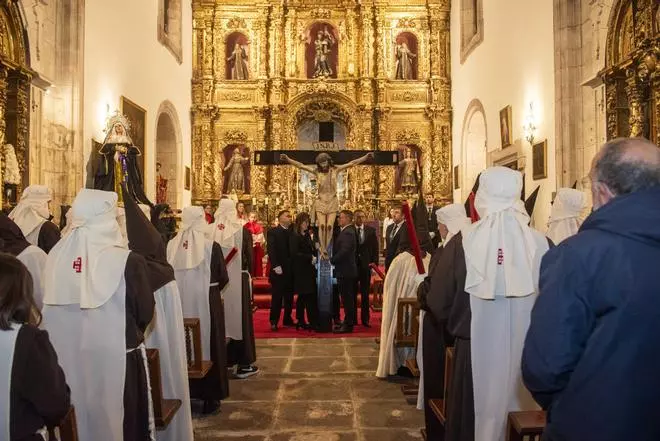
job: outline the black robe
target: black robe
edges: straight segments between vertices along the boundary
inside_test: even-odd
[[[247,229],[243,228],[242,251],[242,271],[241,275],[242,281],[242,320],[243,340],[230,340],[227,348],[228,356],[228,365],[231,366],[235,365],[244,366],[250,365],[256,361],[256,346],[254,332],[250,278],[244,271],[251,272],[252,252],[252,235]]]
[[[127,260],[125,269],[126,293],[126,349],[132,349],[144,342],[144,332],[154,316],[155,302],[153,292],[150,284],[146,260],[140,255],[131,251]],[[145,441],[150,439],[149,430],[148,397],[147,379],[143,360],[139,350],[127,352],[126,367],[126,374],[124,392],[124,441]]]
[[[454,441],[474,441],[474,409],[470,338],[471,322],[471,315],[469,294],[464,291],[466,275],[467,274],[461,233],[457,233],[443,248],[432,271],[432,287],[426,299],[426,310],[430,313],[424,321],[424,369],[430,379],[435,373],[439,382],[443,382],[444,372],[445,347],[450,346],[453,340],[454,349],[453,372],[449,384],[439,387],[435,381],[431,381],[429,396],[425,395],[425,400],[442,397],[435,395],[444,393],[444,388],[447,388],[445,436],[438,434],[437,426],[431,426],[434,431],[427,439],[431,441],[437,440]],[[433,337],[436,337],[437,352],[427,361],[427,342],[433,346]],[[430,410],[426,409],[425,413],[427,420],[434,417],[427,414]],[[427,363],[431,364],[427,372]],[[428,337],[427,330],[431,331]]]
[[[214,243],[212,249],[210,283],[215,285],[209,288],[209,299],[211,322],[210,328],[211,332],[210,336],[211,358],[213,365],[208,375],[202,379],[189,379],[190,393],[191,398],[203,400],[223,400],[229,396],[229,377],[227,371],[227,353],[224,312],[221,294],[222,289],[228,284],[229,280],[221,245]]]
[[[57,355],[48,337],[48,333],[31,325],[23,325],[17,335],[14,351],[14,356],[11,373],[10,408],[10,434],[11,440],[27,441],[43,441],[42,437],[34,433],[44,426],[53,427],[59,424],[70,408],[70,392],[65,380],[65,375],[58,363]]]
[[[51,221],[47,221],[42,224],[38,237],[38,241],[37,246],[41,249],[48,254],[53,247],[57,244],[61,238],[61,233],[58,227]]]
[[[101,148],[99,162],[94,178],[94,189],[109,191],[116,191],[114,166],[115,144],[106,144]],[[139,149],[134,146],[128,146],[127,161],[127,173],[128,175],[126,185],[128,192],[136,202],[153,206],[153,205],[146,196],[144,192],[143,180],[137,162],[137,157],[140,153]]]

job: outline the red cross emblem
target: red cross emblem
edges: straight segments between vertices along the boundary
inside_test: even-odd
[[[224,224],[218,224],[217,228],[219,229],[217,230],[224,230],[225,228]]]
[[[188,241],[186,241],[188,240],[184,241],[183,246],[183,248],[187,250],[188,248]]]
[[[74,269],[76,273],[81,273],[82,269],[82,261],[80,256],[73,261],[73,269]]]
[[[497,263],[498,265],[502,265],[503,263],[503,252],[501,248],[499,249],[498,250],[497,259]]]

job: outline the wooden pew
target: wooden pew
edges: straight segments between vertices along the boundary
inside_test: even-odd
[[[163,399],[159,353],[157,349],[147,349],[147,356],[153,406],[155,423],[157,430],[165,430],[182,404],[181,399]]]
[[[444,389],[444,395],[443,399],[429,399],[429,407],[430,407],[441,424],[444,425],[446,420],[448,395],[449,386],[453,375],[454,353],[454,347],[447,347],[445,353],[445,358]]]
[[[383,273],[377,265],[372,263],[370,267],[378,277],[378,278],[374,280],[371,287],[371,291],[373,294],[373,301],[371,305],[371,310],[378,312],[382,311],[383,299],[383,294],[385,274]]]
[[[206,377],[213,365],[213,361],[202,360],[201,324],[199,318],[184,318],[184,325],[186,349],[188,368],[188,377],[191,379],[200,379]]]
[[[511,412],[508,414],[507,431],[507,441],[523,441],[526,436],[529,441],[540,441],[544,429],[546,424],[546,413],[542,411],[520,411],[516,412]]]
[[[419,317],[420,307],[416,298],[403,298],[397,300],[397,318],[395,340],[395,346],[400,348],[405,347],[416,347],[418,338],[419,328]]]
[[[69,410],[58,426],[49,432],[51,439],[63,441],[79,441],[77,429],[77,423],[76,419],[75,410],[72,405]]]

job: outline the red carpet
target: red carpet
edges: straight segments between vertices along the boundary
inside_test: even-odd
[[[315,332],[301,330],[297,331],[293,328],[280,327],[277,332],[272,332],[270,328],[269,313],[269,309],[260,308],[253,315],[255,338],[345,338],[357,338],[380,337],[381,312],[371,312],[371,328],[367,328],[360,325],[355,326],[352,334],[315,333]]]

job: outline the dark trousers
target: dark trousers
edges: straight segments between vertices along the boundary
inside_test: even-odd
[[[338,277],[337,282],[338,288],[344,308],[344,324],[351,327],[355,324],[354,320],[355,314],[356,279],[357,278]]]
[[[360,268],[358,272],[358,279],[359,289],[356,289],[355,300],[355,306],[354,322],[357,323],[357,297],[358,291],[361,296],[360,309],[361,315],[360,319],[362,324],[368,324],[370,321],[370,299],[369,297],[371,281],[371,269],[367,267],[365,268]]]
[[[291,314],[292,313],[293,293],[292,284],[288,277],[274,275],[270,279],[272,290],[270,317],[270,322],[274,324],[278,323],[281,315],[282,307],[284,307],[284,315],[283,322],[288,322],[292,321]]]
[[[296,304],[296,318],[298,323],[305,323],[305,313],[306,311],[308,324],[317,325],[318,321],[318,315],[317,296],[316,292],[303,294],[298,293]]]
[[[339,291],[339,289],[337,285],[333,285],[332,292],[333,290],[333,299],[332,297],[333,305],[333,318],[334,322],[339,322],[341,319],[340,313],[341,305]]]

